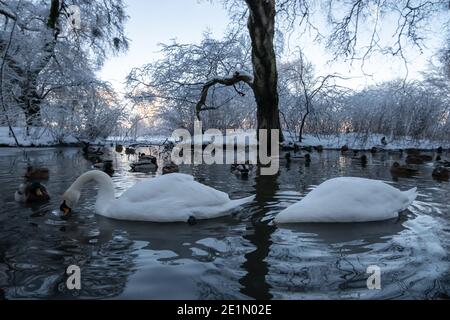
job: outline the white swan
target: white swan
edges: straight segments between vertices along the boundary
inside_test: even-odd
[[[78,203],[80,196],[80,191],[83,185],[90,181],[95,181],[99,185],[99,189],[95,206],[97,214],[110,218],[121,220],[126,220],[160,222],[185,222],[191,219],[203,219],[214,218],[226,215],[231,210],[254,199],[254,196],[231,201],[227,194],[197,182],[190,175],[175,173],[146,179],[137,183],[116,199],[114,193],[114,187],[112,179],[102,171],[95,170],[84,173],[74,182],[64,194],[61,209],[66,214],[70,213],[72,208]]]
[[[364,222],[385,220],[398,217],[398,213],[408,208],[416,198],[417,194],[417,188],[403,192],[381,181],[361,178],[345,177],[333,179],[326,181],[310,192],[307,196],[297,203],[280,212],[273,220],[277,223],[321,223],[337,222],[341,223],[350,222]]]

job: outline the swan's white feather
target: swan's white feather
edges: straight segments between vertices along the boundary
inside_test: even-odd
[[[110,218],[122,220],[147,221],[154,222],[186,222],[191,216],[197,219],[206,219],[219,217],[229,214],[231,210],[247,202],[251,201],[253,197],[244,198],[237,200],[230,200],[229,196],[225,193],[195,181],[193,177],[189,175],[177,173],[173,173],[153,178],[146,179],[137,183],[125,192],[118,199],[106,201],[100,196],[97,201],[96,208],[97,213]]]
[[[408,208],[415,199],[417,195],[416,188],[403,192],[381,181],[361,178],[345,177],[341,178],[337,178],[326,181],[313,190],[302,200],[280,212],[275,218],[276,223],[343,222],[364,222],[385,220],[397,217],[398,213]]]

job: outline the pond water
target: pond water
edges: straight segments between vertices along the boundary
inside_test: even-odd
[[[228,193],[233,199],[256,194],[255,201],[246,205],[233,216],[200,222],[192,226],[184,223],[162,224],[110,220],[94,214],[96,184],[86,185],[75,215],[66,222],[52,213],[59,208],[61,195],[79,175],[91,168],[91,163],[84,159],[79,148],[26,150],[0,149],[0,287],[8,299],[36,298],[79,299],[95,298],[104,299],[326,299],[448,299],[450,295],[450,183],[434,181],[431,177],[432,165],[421,165],[419,177],[392,179],[389,170],[392,161],[399,159],[398,155],[381,154],[369,155],[369,164],[364,168],[360,163],[335,151],[313,153],[311,165],[295,160],[288,166],[282,162],[279,174],[275,176],[259,176],[256,172],[247,179],[236,177],[227,165],[199,166],[182,166],[181,171],[193,175],[200,182]],[[403,190],[418,186],[419,196],[412,206],[397,219],[382,222],[349,224],[307,224],[276,226],[271,222],[278,212],[305,196],[311,189],[327,179],[340,176],[356,176],[383,180]],[[50,178],[46,185],[52,197],[50,204],[28,207],[14,202],[14,192],[21,182],[28,162],[46,165],[50,170]],[[117,196],[139,180],[152,177],[146,174],[128,172],[130,157],[113,153],[116,171],[113,176]],[[66,267],[73,264],[81,267],[82,289],[76,292],[66,290]],[[366,283],[370,264],[381,267],[381,290],[368,290]]]

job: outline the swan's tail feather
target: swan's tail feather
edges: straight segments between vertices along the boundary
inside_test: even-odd
[[[254,200],[255,196],[256,195],[253,195],[251,196],[239,199],[233,200],[231,200],[231,207],[234,208],[245,204],[250,202]]]
[[[415,200],[417,196],[417,189],[416,187],[409,190],[403,192],[407,198],[408,200],[406,204],[405,205],[404,209],[405,209],[411,205]]]

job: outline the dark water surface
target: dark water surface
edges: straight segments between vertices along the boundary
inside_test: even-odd
[[[193,226],[183,223],[163,224],[115,221],[94,214],[96,187],[93,183],[86,186],[75,215],[68,221],[63,221],[53,213],[59,206],[60,196],[80,174],[90,169],[91,164],[83,158],[79,149],[37,149],[24,152],[12,149],[0,149],[0,286],[8,299],[33,298],[220,299],[325,299],[332,298],[355,299],[397,299],[450,298],[450,183],[431,180],[432,165],[420,165],[421,174],[416,178],[392,179],[388,166],[399,157],[386,154],[369,155],[369,163],[365,169],[357,161],[333,151],[315,154],[309,167],[300,161],[294,161],[288,166],[282,162],[278,176],[259,176],[255,173],[245,180],[231,174],[228,165],[182,167],[182,172],[193,174],[198,181],[228,193],[233,199],[256,194],[256,199],[233,216],[201,222]],[[356,176],[383,180],[404,191],[417,185],[419,195],[412,207],[397,219],[383,222],[350,224],[312,224],[276,226],[271,221],[278,212],[305,196],[311,189],[327,179],[339,176]],[[46,165],[50,170],[50,179],[46,184],[52,197],[51,203],[29,208],[14,202],[14,193],[21,181],[28,162]],[[141,179],[148,178],[146,174],[128,172],[128,157],[113,153],[117,170],[113,177],[118,195]],[[82,291],[70,293],[65,286],[65,268],[72,264],[80,265],[82,274]],[[381,268],[381,290],[368,290],[366,268],[374,264]]]

